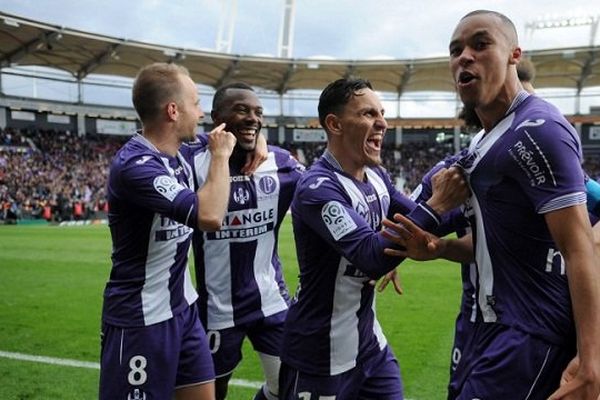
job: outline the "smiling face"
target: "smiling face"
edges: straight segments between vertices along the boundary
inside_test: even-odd
[[[256,94],[252,90],[237,88],[230,88],[225,91],[222,103],[217,110],[213,110],[213,119],[216,125],[226,122],[226,129],[234,134],[237,139],[237,146],[246,151],[253,151],[256,146],[256,142],[263,123],[263,108],[261,103]]]
[[[365,88],[356,92],[337,115],[331,114],[327,117],[330,124],[330,142],[334,151],[334,155],[345,171],[361,179],[364,166],[375,166],[381,164],[381,148],[387,127],[387,123],[384,118],[384,110],[379,98],[373,90]]]
[[[510,102],[513,98],[505,99],[511,96],[507,88],[514,84],[512,74],[517,75],[511,69],[517,64],[521,54],[517,44],[516,34],[511,26],[499,16],[489,13],[481,13],[465,17],[459,23],[454,32],[449,46],[450,56],[450,69],[455,82],[457,91],[466,107],[471,108],[485,108],[491,106],[496,102]]]

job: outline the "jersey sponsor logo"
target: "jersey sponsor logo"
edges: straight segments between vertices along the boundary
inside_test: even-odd
[[[145,163],[150,159],[153,157],[151,156],[149,156],[145,155],[147,156],[142,156],[142,158],[137,161],[136,160],[136,164],[141,165]]]
[[[529,179],[531,186],[537,186],[543,184],[547,181],[546,174],[546,170],[541,164],[543,156],[540,152],[539,147],[535,152],[533,149],[529,149],[523,141],[518,141],[508,150],[510,155],[517,163],[521,169],[525,172]],[[539,159],[535,159],[537,154]]]
[[[230,182],[246,182],[250,181],[250,177],[245,175],[238,175],[234,176],[230,176],[229,179]]]
[[[543,125],[545,122],[545,120],[543,119],[539,119],[535,120],[526,120],[524,121],[515,128],[515,130],[517,130],[524,127],[535,127]]]
[[[357,225],[352,219],[344,207],[338,201],[331,201],[324,206],[321,212],[321,216],[327,228],[335,240],[338,240],[356,229]]]
[[[234,226],[232,227],[249,224],[248,225],[261,223],[274,220],[275,212],[276,211],[272,208],[265,210],[249,210],[246,212],[231,212],[226,215],[223,221],[222,227]]]
[[[154,179],[153,184],[155,190],[170,201],[173,201],[179,192],[185,189],[177,180],[172,177],[165,175],[161,175],[163,176],[158,176]]]
[[[240,187],[233,191],[233,198],[235,202],[241,205],[242,205],[246,204],[249,200],[250,196],[249,191],[241,187]]]
[[[159,242],[163,241],[167,241],[187,236],[192,233],[192,229],[184,225],[181,225],[173,229],[166,229],[160,230],[155,232],[155,241]]]
[[[324,177],[321,177],[317,178],[316,182],[309,185],[309,188],[312,189],[316,189],[324,182],[328,180],[330,180],[330,178]]]
[[[273,231],[274,225],[273,221],[265,224],[250,227],[246,228],[234,229],[222,229],[218,231],[212,232],[207,232],[207,239],[210,240],[239,239],[237,238],[251,238],[259,236],[268,232]]]
[[[275,178],[269,175],[260,178],[258,183],[258,187],[261,192],[267,195],[271,194],[275,192],[277,188],[277,182]]]
[[[222,227],[219,231],[207,233],[207,240],[216,240],[238,238],[252,238],[274,230],[275,209],[271,208],[266,210],[251,210],[244,212],[231,212],[226,215],[222,223]]]

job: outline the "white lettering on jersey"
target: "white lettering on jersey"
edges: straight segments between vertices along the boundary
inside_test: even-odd
[[[553,266],[555,263],[555,258],[558,257],[559,264],[560,268],[560,272],[559,270],[560,275],[565,275],[566,271],[565,270],[565,261],[560,252],[552,248],[548,249],[546,264],[546,269],[545,271],[549,273],[553,272]]]
[[[543,125],[545,122],[545,120],[543,119],[539,119],[535,120],[526,120],[524,121],[515,128],[515,130],[517,130],[523,127],[535,127]]]
[[[240,175],[236,176],[230,176],[229,179],[230,182],[239,182],[250,181],[250,177],[243,175]]]
[[[334,240],[338,240],[347,234],[355,230],[357,226],[344,207],[338,201],[330,201],[322,208],[321,215],[324,222],[334,239]]]
[[[545,171],[538,165],[535,158],[534,151],[527,148],[525,144],[521,141],[517,141],[511,150],[509,148],[509,152],[513,158],[527,175],[529,177],[531,186],[536,186],[546,182],[546,178],[544,174]]]
[[[310,185],[309,186],[310,189],[316,189],[324,182],[330,179],[331,178],[323,177],[316,178],[318,179],[316,180],[318,181]]]
[[[179,192],[185,188],[175,179],[171,177],[166,175],[162,175],[155,178],[153,182],[154,187],[156,191],[162,195],[170,201],[173,201]]]
[[[224,227],[238,227],[242,225],[249,225],[258,224],[262,222],[273,222],[275,217],[275,208],[268,208],[270,209],[258,210],[246,210],[231,212],[225,215],[222,225]]]

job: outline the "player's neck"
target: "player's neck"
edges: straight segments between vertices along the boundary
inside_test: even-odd
[[[158,129],[151,126],[144,126],[141,133],[145,138],[161,152],[168,155],[172,156],[176,156],[179,150],[181,143],[175,134],[166,134],[164,130]]]
[[[240,170],[245,164],[248,156],[249,151],[245,150],[236,144],[232,153],[229,159],[229,163],[230,167],[236,170]]]
[[[347,156],[349,152],[337,149],[333,146],[328,146],[327,150],[329,154],[328,157],[328,161],[335,167],[341,170],[347,174],[353,177],[360,182],[364,181],[365,175],[365,165],[358,165],[353,161],[351,157]]]
[[[522,89],[521,83],[517,84],[507,83],[491,103],[477,107],[475,110],[481,122],[481,124],[486,133],[491,131],[508,113],[516,97]]]

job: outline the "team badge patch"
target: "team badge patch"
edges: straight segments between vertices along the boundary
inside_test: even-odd
[[[344,207],[338,201],[331,201],[326,204],[321,211],[321,215],[324,222],[334,239],[338,240],[347,234],[355,230],[357,226]]]
[[[233,196],[234,201],[239,204],[243,205],[249,201],[250,197],[249,191],[241,187],[239,187],[235,190],[232,190]]]
[[[179,192],[185,188],[175,179],[171,177],[166,175],[162,175],[155,178],[153,182],[153,185],[156,191],[162,195],[170,201],[173,201]]]
[[[262,193],[266,194],[267,195],[271,194],[275,192],[277,188],[277,182],[274,177],[268,175],[260,178],[259,183],[258,181],[258,186]]]

